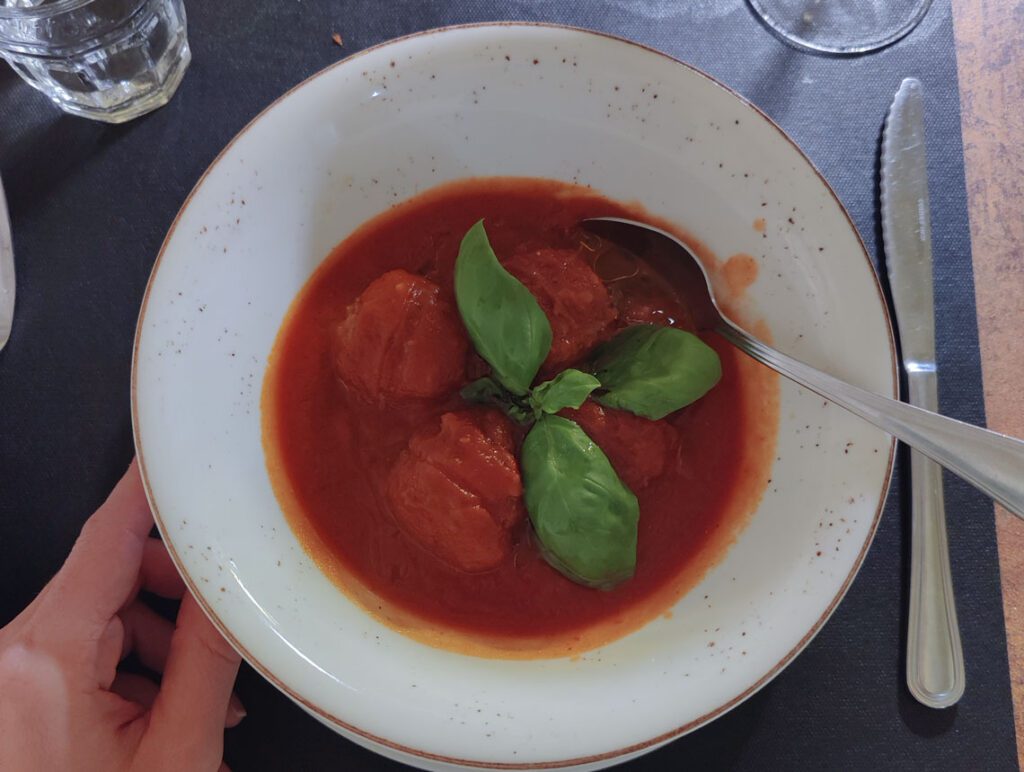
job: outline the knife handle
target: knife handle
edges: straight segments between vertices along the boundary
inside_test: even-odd
[[[777,351],[726,321],[716,329],[723,337],[753,358],[850,411],[919,451],[993,498],[1013,514],[1024,519],[1024,441],[984,429],[888,398],[844,382]]]
[[[942,473],[938,465],[917,451],[911,451],[911,552],[906,674],[908,689],[919,702],[931,708],[945,708],[953,705],[962,697],[965,686],[964,662],[956,613],[947,542]],[[908,373],[909,399],[912,404],[927,408],[937,407],[937,386],[935,372]]]
[[[916,451],[911,451],[912,507],[911,563],[906,672],[907,685],[912,695],[921,703],[932,708],[950,707],[962,697],[965,685],[964,664],[953,593],[946,533],[941,468],[931,460]]]

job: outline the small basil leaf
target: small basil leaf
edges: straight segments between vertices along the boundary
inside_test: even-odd
[[[464,386],[460,391],[460,396],[465,400],[472,403],[484,404],[488,404],[505,397],[506,393],[504,389],[490,377],[482,377]]]
[[[601,385],[598,379],[590,374],[571,368],[565,370],[553,379],[540,384],[532,390],[530,402],[538,416],[542,413],[554,414],[565,408],[577,408],[585,401],[589,394]]]
[[[522,466],[525,503],[545,558],[553,567],[580,584],[607,589],[631,577],[635,571],[639,506],[636,497],[619,478],[604,453],[575,422],[558,416],[544,414],[532,427],[522,446]]]
[[[525,395],[550,349],[552,334],[548,319],[529,290],[500,265],[490,245],[481,219],[470,229],[463,239],[455,266],[454,282],[457,305],[465,326],[477,352],[489,363],[497,380],[515,395]]]
[[[490,377],[483,377],[468,384],[460,390],[460,396],[468,402],[476,404],[492,405],[503,411],[506,415],[521,424],[525,424],[533,419],[533,410],[524,404],[524,400],[513,395]]]
[[[694,334],[675,328],[650,325],[636,325],[625,329],[596,352],[593,369],[602,386],[602,392],[594,398],[604,406],[623,409],[652,420],[657,420],[697,400],[709,391],[721,378],[721,364],[717,353]]]
[[[507,416],[520,425],[526,425],[532,422],[534,418],[532,411],[523,407],[514,401],[510,402],[498,405],[498,406]]]

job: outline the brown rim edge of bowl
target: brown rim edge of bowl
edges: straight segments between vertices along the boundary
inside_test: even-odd
[[[548,762],[512,763],[482,761],[449,757],[406,746],[370,733],[340,719],[307,701],[275,676],[238,641],[216,614],[185,570],[171,540],[165,538],[165,545],[194,598],[219,631],[256,671],[291,699],[322,720],[377,744],[422,759],[474,768],[508,770],[531,770],[568,767],[605,761],[651,749],[693,731],[738,706],[774,679],[817,635],[848,591],[873,541],[889,491],[894,464],[896,441],[892,438],[887,467],[874,517],[867,537],[849,574],[827,608],[801,640],[755,683],[726,703],[688,723],[642,742],[616,750],[588,756]],[[490,27],[539,27],[581,33],[630,45],[665,58],[697,74],[728,93],[758,114],[792,146],[816,174],[843,214],[860,247],[876,289],[888,333],[894,398],[898,398],[898,369],[894,330],[883,290],[860,233],[842,202],[819,169],[779,125],[759,108],[737,92],[701,70],[653,47],[605,32],[567,25],[539,22],[497,21],[445,26],[417,32],[382,42],[348,56],[307,77],[280,96],[248,122],[214,158],[186,197],[163,240],[146,286],[138,318],[133,348],[131,379],[131,408],[134,440],[139,468],[154,519],[162,534],[167,534],[149,483],[142,447],[137,395],[137,362],[143,325],[153,283],[166,249],[184,212],[208,175],[235,143],[262,117],[296,90],[341,65],[384,47],[419,37],[460,30]]]

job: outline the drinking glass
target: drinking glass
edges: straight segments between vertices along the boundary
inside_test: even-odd
[[[190,61],[185,12],[181,0],[0,0],[0,54],[29,84],[46,95],[66,112],[110,123],[122,123],[164,105],[174,93]]]
[[[895,42],[915,28],[929,8],[932,0],[747,0],[753,10],[773,32],[786,42],[800,49],[833,54],[854,54],[867,53]]]

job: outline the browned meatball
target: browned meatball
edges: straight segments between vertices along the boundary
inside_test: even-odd
[[[577,361],[587,354],[597,343],[604,339],[617,315],[606,287],[591,267],[575,250],[559,249],[541,249],[516,254],[505,263],[505,267],[530,290],[547,316],[552,328],[552,346],[544,366],[549,370]]]
[[[639,490],[664,473],[671,459],[676,440],[676,429],[664,421],[653,421],[622,410],[606,408],[588,399],[578,410],[566,409],[562,414],[578,423],[590,438],[601,447],[619,476],[632,490]]]
[[[376,401],[411,397],[428,398],[441,396],[455,388],[463,381],[468,340],[454,304],[441,296],[439,287],[429,280],[402,270],[391,270],[372,282],[348,309],[338,330],[334,355],[336,371],[345,385],[362,396]]]
[[[509,420],[493,409],[478,409],[443,414],[439,430],[435,427],[413,437],[388,476],[386,494],[392,513],[405,533],[446,564],[466,572],[482,572],[497,567],[511,550],[511,528],[523,519],[522,489]]]

